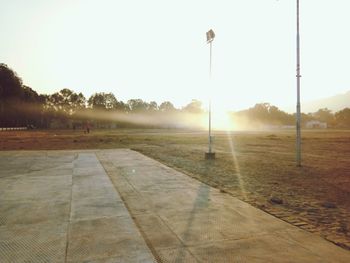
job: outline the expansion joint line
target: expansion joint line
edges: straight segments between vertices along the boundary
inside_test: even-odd
[[[97,153],[96,156],[99,161],[105,172],[108,176],[112,184],[116,191],[119,195],[123,202],[131,218],[135,224],[145,242],[147,246],[150,250],[155,259],[158,263],[163,263],[163,261],[158,254],[150,241],[147,236],[142,229],[140,225],[137,221],[135,217],[127,203],[123,196],[121,194],[113,179],[109,173],[105,168],[103,164],[103,162],[98,155]],[[126,178],[124,178],[132,188],[136,191],[136,190],[130,183]]]
[[[65,258],[64,262],[67,263],[68,252],[69,242],[69,232],[71,220],[72,201],[73,183],[74,172],[75,166],[75,162],[78,158],[78,153],[75,153],[73,163],[73,171],[71,179],[71,183],[70,200],[69,211],[68,216],[69,214],[67,225],[67,233],[65,253]]]

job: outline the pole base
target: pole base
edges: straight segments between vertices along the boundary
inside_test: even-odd
[[[215,152],[206,152],[205,155],[205,159],[208,160],[214,160],[215,158]]]

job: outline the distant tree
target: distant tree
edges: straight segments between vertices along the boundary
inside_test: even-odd
[[[162,112],[172,112],[176,110],[174,106],[171,102],[167,101],[166,101],[162,103],[161,103],[159,107],[159,110]]]
[[[202,104],[202,102],[198,100],[193,99],[191,102],[182,109],[185,112],[198,114],[196,113],[203,113]]]
[[[349,128],[350,126],[350,108],[346,108],[342,110],[335,113],[335,122],[338,127],[344,127]]]
[[[0,126],[24,126],[29,125],[39,127],[44,127],[44,114],[45,96],[39,94],[30,87],[23,85],[22,81],[13,70],[4,64],[0,64]]]
[[[268,119],[271,124],[277,124],[290,125],[294,123],[295,121],[295,120],[292,115],[289,114],[281,110],[277,107],[272,105],[269,105],[268,108],[268,112],[269,116]]]
[[[13,98],[19,98],[23,96],[22,82],[21,78],[19,78],[15,72],[5,64],[1,63],[0,66],[0,98],[3,102],[4,99]]]
[[[149,106],[147,102],[146,102],[141,99],[129,99],[127,103],[129,106],[131,112],[145,112],[147,111]]]
[[[269,108],[272,106],[268,103],[259,103],[261,104],[256,104],[254,107],[249,109],[248,111],[251,118],[254,119],[267,123],[269,122]]]
[[[326,108],[321,108],[323,109],[320,109],[316,112],[312,114],[316,119],[322,122],[325,122],[331,125],[333,124],[335,119],[333,114],[332,111]]]
[[[92,108],[93,109],[104,109],[106,108],[105,103],[105,98],[104,93],[96,93],[92,95],[91,95],[89,99],[88,100],[88,106]]]
[[[82,93],[77,94],[73,91],[69,89],[62,89],[62,90],[53,94],[48,97],[47,104],[48,107],[56,111],[60,112],[64,114],[71,115],[80,110],[84,108],[85,108],[86,100]]]
[[[77,115],[77,113],[82,111],[86,106],[86,99],[82,93],[76,93],[69,89],[66,88],[47,96],[45,96],[46,100],[45,109],[44,107],[45,113],[45,117],[44,119],[47,126],[51,123],[55,122],[58,127],[69,127],[72,122],[76,122],[80,119]]]
[[[153,101],[151,101],[148,105],[148,106],[147,110],[151,112],[159,111],[158,110],[159,108],[157,102]]]
[[[295,123],[295,117],[292,115],[280,110],[278,107],[274,106],[269,103],[259,103],[254,106],[254,107],[236,113],[237,116],[241,116],[245,117],[251,121],[265,124],[274,125],[290,125],[294,123]]]
[[[130,108],[128,104],[123,102],[124,101],[118,101],[116,105],[116,110],[120,112],[126,112],[126,113],[130,111]]]
[[[37,92],[33,90],[33,89],[29,87],[24,85],[22,88],[22,100],[28,103],[33,103],[38,102],[39,99],[40,101],[40,97]]]
[[[23,111],[19,104],[23,96],[23,92],[22,81],[17,75],[14,71],[5,64],[0,64],[0,126],[18,126],[18,125],[22,126],[23,118],[23,114],[20,113]]]
[[[106,93],[102,92],[100,93],[96,93],[91,96],[88,101],[88,104],[92,109],[109,110],[117,109],[118,107],[118,102],[116,98],[113,93]]]
[[[308,122],[314,120],[315,120],[315,118],[312,113],[307,113],[309,114],[303,113],[301,113],[301,124],[304,125]],[[296,121],[296,115],[294,112],[293,116],[295,121]]]
[[[84,109],[86,106],[86,100],[85,96],[81,93],[72,93],[70,97],[70,102],[71,110],[73,113],[80,110]]]
[[[45,117],[45,113],[44,109],[46,100],[44,95],[40,95],[35,91],[31,88],[27,86],[23,86],[23,95],[21,100],[19,104],[22,109],[24,109],[17,117],[17,118],[21,117],[22,119],[22,124],[28,125],[32,125],[36,127],[46,127]]]
[[[269,109],[271,105],[268,103],[259,103],[261,104],[257,104],[253,107],[246,110],[241,111],[236,114],[243,116],[244,116],[248,118],[252,121],[257,121],[265,123],[268,123],[269,117]]]
[[[126,104],[121,101],[117,100],[113,93],[106,93],[102,92],[100,93],[96,93],[91,96],[88,101],[88,105],[89,105],[91,111],[93,112],[97,110],[100,111],[105,111],[111,113],[118,112],[116,111],[123,112],[127,112],[128,108]],[[116,123],[116,122],[112,116],[113,115],[100,114],[96,115],[93,115],[97,117],[94,121],[95,127],[104,127],[102,128],[110,127]]]

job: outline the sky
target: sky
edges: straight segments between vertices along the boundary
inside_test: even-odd
[[[172,101],[176,107],[184,106],[193,99],[203,100],[205,106],[212,100],[213,109],[228,110],[241,110],[262,102],[269,102],[283,109],[295,104],[296,96],[295,64],[296,60],[296,0],[290,0],[147,0],[55,0],[0,0],[0,63],[5,63],[17,72],[25,84],[40,93],[51,94],[65,87],[82,93],[87,97],[96,92],[113,92],[119,101],[137,98],[155,102]],[[301,14],[301,91],[302,101],[309,101],[342,93],[350,90],[350,34],[348,29],[350,24],[350,0],[300,0]],[[213,43],[212,78],[209,77],[209,46],[206,42],[206,32],[212,28],[216,35]]]

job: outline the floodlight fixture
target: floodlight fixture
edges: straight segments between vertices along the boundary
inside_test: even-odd
[[[215,34],[213,30],[211,28],[206,34],[207,39],[207,43],[211,43],[214,39],[215,38]]]

